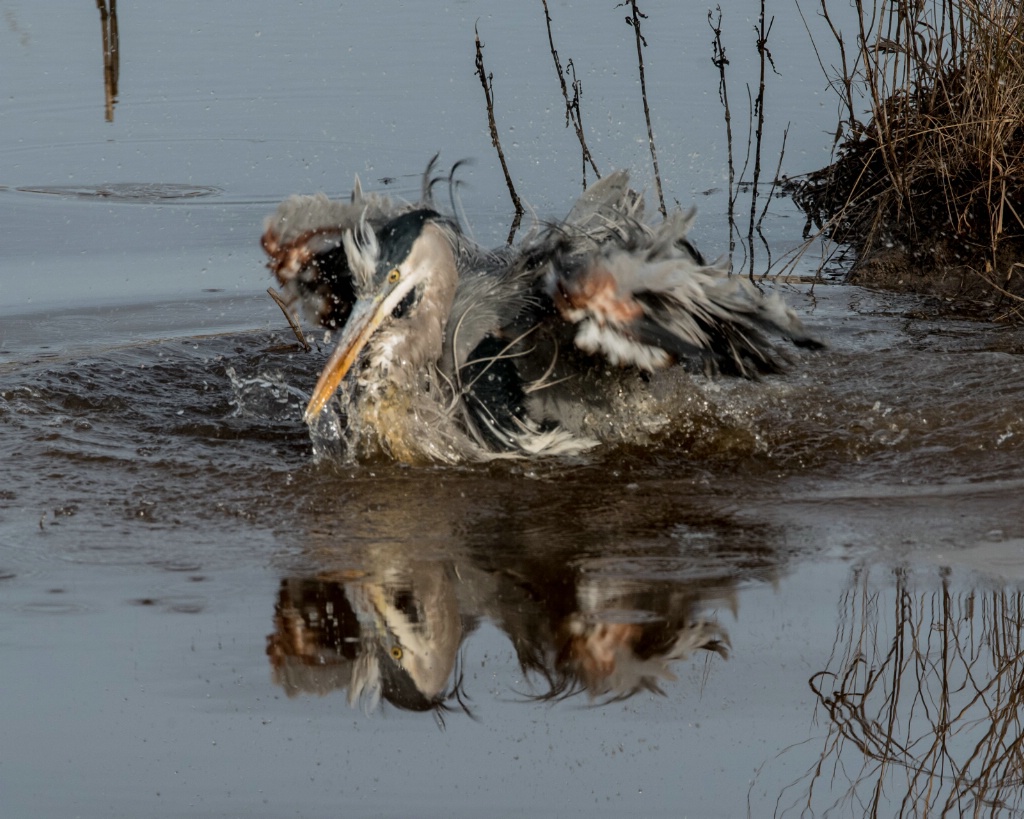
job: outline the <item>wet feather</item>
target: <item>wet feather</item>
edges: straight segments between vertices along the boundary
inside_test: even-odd
[[[643,222],[644,198],[630,188],[626,171],[611,173],[584,193],[561,222],[536,225],[516,248],[483,249],[466,237],[455,221],[435,213],[431,193],[438,180],[433,161],[424,175],[423,202],[414,205],[364,193],[357,178],[350,202],[336,203],[321,195],[286,199],[267,223],[263,243],[286,297],[306,303],[314,319],[330,329],[344,323],[345,301],[363,300],[405,286],[365,344],[342,391],[349,427],[346,434],[356,457],[374,449],[401,460],[457,461],[581,452],[614,435],[609,426],[588,424],[589,408],[621,402],[623,411],[644,386],[638,375],[684,361],[694,370],[749,376],[778,371],[788,359],[773,340],[781,336],[806,347],[820,344],[777,295],[766,296],[744,279],[729,276],[726,258],[708,265],[689,238],[696,210],[674,213],[653,227]]]

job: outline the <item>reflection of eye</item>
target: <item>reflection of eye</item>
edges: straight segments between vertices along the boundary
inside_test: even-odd
[[[398,268],[392,268],[388,275],[388,282],[393,284],[397,282],[400,277],[400,273]]]
[[[403,655],[403,651],[401,647],[396,645],[390,649],[390,656],[396,661],[401,659]]]

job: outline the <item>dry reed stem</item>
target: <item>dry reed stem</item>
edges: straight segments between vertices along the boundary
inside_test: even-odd
[[[571,59],[567,62],[566,69],[572,72],[572,85],[573,95],[570,100],[564,71],[554,44],[552,29],[552,19],[550,15],[547,0],[542,0],[544,10],[550,50],[555,66],[566,108],[566,128],[571,123],[574,127],[582,151],[582,182],[584,191],[587,187],[587,165],[589,164],[595,176],[600,180],[601,176],[585,139],[580,106],[580,99],[582,92],[582,85],[576,76],[575,67]]]
[[[297,321],[288,305],[280,295],[272,288],[268,288],[267,292],[279,307],[284,315],[298,342],[303,349],[307,353],[311,351],[311,347],[307,341]]]
[[[875,5],[853,0],[858,19],[857,45],[849,62],[847,43],[828,15],[826,0],[819,5],[842,55],[840,76],[830,78],[843,106],[838,153],[832,166],[809,176],[794,198],[816,224],[825,228],[836,241],[852,243],[864,257],[883,245],[896,245],[935,268],[961,267],[978,272],[980,281],[1002,284],[991,291],[999,297],[1024,292],[1019,262],[1024,253],[1024,222],[1018,203],[1024,200],[1024,11],[1016,0],[935,0],[931,3],[895,0]],[[868,104],[867,121],[856,106],[857,94]]]
[[[729,254],[731,258],[735,250],[735,234],[738,229],[735,219],[735,207],[738,191],[735,182],[736,178],[733,147],[732,120],[726,75],[726,67],[729,63],[722,39],[722,13],[721,6],[717,5],[715,12],[717,16],[713,22],[712,11],[708,10],[708,22],[713,34],[712,49],[712,62],[719,72],[719,98],[724,110],[724,118],[726,127],[728,174],[728,211],[727,215],[729,226]]]
[[[766,23],[764,15],[765,5],[762,1],[759,22],[755,29],[756,43],[759,59],[759,79],[757,96],[753,97],[749,83],[747,87],[748,105],[748,137],[743,165],[738,174],[735,166],[731,108],[729,99],[726,67],[729,63],[722,38],[722,11],[719,5],[714,12],[708,11],[707,20],[713,34],[712,47],[712,63],[719,71],[719,98],[724,110],[729,177],[728,218],[730,237],[730,257],[734,253],[739,232],[735,217],[737,201],[741,191],[750,191],[750,208],[745,242],[739,240],[746,254],[744,262],[748,267],[747,277],[753,282],[765,278],[754,273],[756,257],[754,246],[755,234],[760,240],[768,256],[767,268],[773,267],[771,247],[763,231],[763,224],[780,179],[781,168],[784,158],[789,126],[785,127],[775,174],[759,213],[761,164],[765,117],[764,109],[767,65],[777,74],[771,53],[767,45],[774,18]],[[744,180],[753,157],[754,164],[752,181]]]
[[[105,110],[105,120],[113,123],[114,115],[114,108],[117,101],[119,77],[119,33],[116,0],[95,0],[100,14],[104,72]]]
[[[761,0],[758,22],[755,31],[757,35],[756,46],[759,58],[759,79],[758,92],[754,102],[754,114],[756,121],[754,145],[754,164],[751,195],[750,218],[748,227],[749,265],[748,277],[753,281],[754,268],[753,238],[756,229],[763,241],[764,236],[760,232],[760,222],[756,219],[757,211],[758,188],[761,171],[761,154],[764,124],[764,106],[766,62],[770,62],[774,71],[773,57],[767,47],[768,38],[774,21],[774,17],[765,25],[765,0]],[[764,241],[766,250],[769,245]]]
[[[488,121],[492,144],[495,148],[503,171],[506,183],[515,211],[515,216],[508,240],[510,245],[518,228],[524,213],[524,209],[511,177],[501,144],[494,113],[493,90],[493,75],[485,72],[482,50],[483,46],[477,29],[475,29],[475,62],[476,72],[481,82],[485,96]]]
[[[648,142],[652,160],[656,189],[659,201],[659,210],[664,218],[668,215],[664,197],[651,121],[646,87],[645,68],[643,58],[643,49],[647,43],[641,32],[641,19],[647,19],[647,15],[639,11],[636,0],[629,0],[629,6],[632,13],[625,18],[627,24],[633,28],[635,36],[642,99],[648,136]],[[626,6],[626,2],[619,4],[616,8]]]

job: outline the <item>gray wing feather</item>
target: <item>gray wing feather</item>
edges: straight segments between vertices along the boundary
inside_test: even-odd
[[[787,357],[772,343],[772,336],[783,336],[802,346],[822,346],[777,294],[766,295],[744,278],[729,275],[728,257],[708,265],[688,238],[696,209],[672,213],[656,228],[643,224],[638,218],[643,212],[642,198],[628,188],[628,175],[621,171],[603,179],[580,198],[564,224],[551,231],[545,240],[551,244],[551,261],[545,276],[545,289],[563,319],[575,326],[574,344],[586,353],[600,355],[615,364],[654,370],[684,359],[697,359],[721,372],[745,376],[778,370]]]

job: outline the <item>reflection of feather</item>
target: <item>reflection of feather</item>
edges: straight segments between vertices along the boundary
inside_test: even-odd
[[[632,622],[597,621],[576,615],[569,620],[570,644],[568,655],[575,672],[591,698],[605,697],[624,698],[643,690],[662,694],[659,682],[676,680],[670,664],[689,658],[694,651],[702,650],[714,652],[723,657],[728,657],[729,638],[723,628],[716,623],[700,620],[680,628],[670,643],[661,650],[648,653],[640,652],[644,629],[643,624]]]
[[[375,655],[371,648],[365,646],[353,664],[348,693],[348,702],[351,708],[361,702],[365,713],[369,714],[376,710],[380,702],[381,696],[381,685],[379,664]]]

